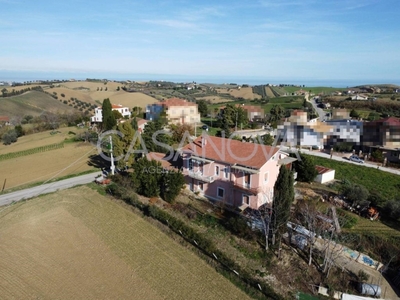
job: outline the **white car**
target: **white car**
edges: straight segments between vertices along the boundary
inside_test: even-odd
[[[355,162],[360,163],[364,163],[364,160],[360,159],[359,157],[355,155],[351,155],[349,158],[349,160]]]

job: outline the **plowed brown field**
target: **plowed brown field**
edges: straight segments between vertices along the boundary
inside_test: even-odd
[[[87,187],[79,187],[44,196],[25,202],[21,202],[0,211],[0,291],[1,299],[249,299],[245,294],[193,253],[171,239],[147,221]]]

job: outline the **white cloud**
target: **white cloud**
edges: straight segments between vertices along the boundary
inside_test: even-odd
[[[196,28],[196,24],[192,23],[193,22],[175,20],[173,19],[149,19],[145,20],[141,20],[146,23],[152,24],[169,27],[181,29],[191,29]]]

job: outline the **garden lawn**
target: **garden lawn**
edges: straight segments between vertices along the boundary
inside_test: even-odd
[[[330,168],[335,170],[335,179],[341,180],[346,179],[353,183],[365,186],[371,193],[375,192],[382,196],[386,200],[390,200],[400,196],[400,176],[372,168],[331,160],[326,158],[311,156],[315,164]]]

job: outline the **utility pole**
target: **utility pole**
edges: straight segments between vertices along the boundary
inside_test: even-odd
[[[115,171],[114,161],[113,154],[112,136],[109,136],[110,143],[110,147],[111,163],[111,175],[114,175],[115,174],[114,170]]]
[[[4,183],[2,189],[1,193],[2,192],[3,192],[5,188],[6,183],[6,179],[5,178]]]
[[[238,111],[236,111],[236,118],[235,127],[235,131],[237,131],[237,123],[238,115]]]

